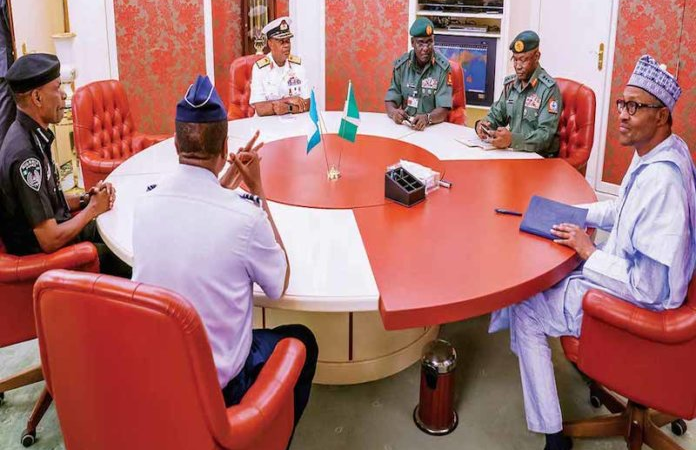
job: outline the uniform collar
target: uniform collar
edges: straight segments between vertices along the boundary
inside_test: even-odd
[[[209,182],[215,183],[219,186],[219,181],[217,177],[208,169],[192,165],[180,163],[175,171],[175,175],[179,175],[189,179],[194,179],[198,181]]]
[[[17,110],[17,119],[25,130],[29,131],[38,147],[42,149],[50,148],[51,145],[54,139],[54,135],[51,130],[42,128],[35,120],[25,113],[20,110]]]

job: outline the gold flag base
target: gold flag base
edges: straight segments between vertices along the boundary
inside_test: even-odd
[[[336,180],[340,178],[341,177],[341,173],[339,169],[335,166],[331,166],[327,173],[327,176],[329,180]]]

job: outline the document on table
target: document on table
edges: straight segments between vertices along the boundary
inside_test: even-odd
[[[455,138],[455,140],[469,147],[476,148],[480,148],[484,150],[493,150],[497,148],[491,143],[482,140],[477,136],[462,136],[464,137]]]

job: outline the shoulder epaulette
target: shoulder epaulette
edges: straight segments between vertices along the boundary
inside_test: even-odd
[[[556,84],[555,80],[546,73],[545,72],[541,72],[538,77],[538,79],[548,87],[552,87]]]
[[[512,74],[507,76],[504,78],[503,84],[506,85],[516,80],[517,76],[516,74]]]
[[[409,60],[410,52],[407,52],[394,61],[394,69],[398,68],[408,61]]]
[[[301,58],[298,56],[290,54],[288,58],[289,61],[294,64],[301,65]]]
[[[446,71],[450,69],[450,64],[449,60],[439,53],[435,51],[435,60],[436,62],[442,69]]]
[[[260,207],[261,205],[261,199],[259,196],[244,192],[239,194],[240,198],[244,199]]]
[[[266,57],[259,59],[256,63],[257,67],[259,68],[263,68],[269,65],[270,63],[270,59],[267,55]]]

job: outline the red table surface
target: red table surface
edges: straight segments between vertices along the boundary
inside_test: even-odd
[[[593,190],[577,171],[561,159],[532,160],[443,161],[448,180],[454,183],[452,189],[439,189],[428,196],[426,201],[411,208],[390,203],[380,206],[354,209],[354,213],[380,293],[380,311],[386,329],[399,329],[451,322],[481,315],[520,301],[557,283],[581,262],[572,250],[546,239],[518,231],[521,217],[495,214],[494,208],[503,208],[524,212],[533,194],[572,204],[597,201]]]
[[[323,142],[318,145],[307,155],[306,151],[307,139],[303,136],[283,139],[265,144],[260,151],[262,159],[262,180],[267,198],[275,202],[299,206],[318,208],[345,209],[382,205],[386,202],[384,195],[384,175],[387,167],[403,159],[419,163],[441,173],[444,165],[438,158],[427,151],[415,145],[389,138],[366,135],[358,135],[355,143],[348,142],[334,134],[323,135]],[[342,153],[340,170],[343,176],[337,180],[327,180],[326,155],[330,164],[337,164],[341,148]],[[324,144],[327,152],[325,157]]]

